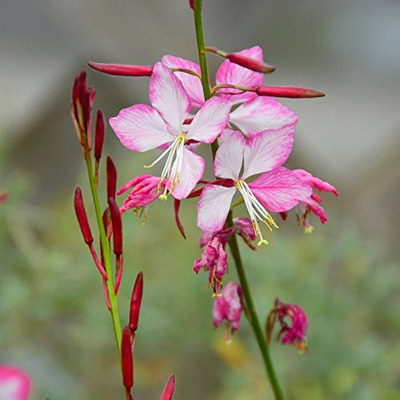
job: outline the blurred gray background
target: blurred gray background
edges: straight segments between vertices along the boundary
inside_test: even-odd
[[[299,115],[294,151],[289,166],[305,169],[336,186],[341,197],[326,196],[325,205],[329,221],[325,228],[315,220],[316,231],[310,238],[294,227],[276,233],[278,245],[248,256],[254,264],[255,278],[269,280],[265,308],[272,304],[276,288],[287,294],[287,301],[308,303],[315,321],[323,317],[323,328],[314,326],[318,351],[312,351],[311,361],[288,352],[277,356],[290,399],[400,399],[399,377],[385,358],[399,333],[400,321],[387,316],[388,303],[395,308],[398,303],[398,253],[400,185],[400,109],[400,2],[396,0],[340,0],[334,1],[296,0],[203,0],[206,43],[231,52],[258,44],[263,47],[265,60],[278,68],[264,79],[267,85],[308,86],[327,93],[324,99],[282,101]],[[73,219],[71,203],[73,187],[86,184],[81,155],[69,117],[70,96],[73,79],[89,61],[141,64],[155,64],[165,53],[196,60],[193,18],[187,0],[66,0],[2,0],[0,6],[0,191],[11,191],[11,199],[2,209],[0,308],[0,362],[13,362],[23,366],[35,377],[35,399],[119,398],[111,328],[103,310],[100,290]],[[144,250],[132,251],[130,279],[141,268],[149,275],[148,320],[143,317],[144,344],[138,348],[140,362],[137,366],[138,398],[156,398],[172,367],[182,377],[176,399],[264,398],[265,385],[255,349],[252,363],[237,355],[244,368],[223,372],[231,362],[218,350],[206,350],[215,339],[208,315],[212,301],[203,290],[205,276],[194,277],[190,263],[201,254],[197,246],[198,230],[193,226],[188,243],[181,242],[174,226],[170,208],[158,204],[144,232],[132,215],[127,220],[126,236]],[[101,108],[108,117],[116,115],[120,108],[147,101],[148,78],[116,78],[89,71],[89,83],[97,88],[96,108]],[[141,172],[148,159],[124,149],[109,130],[105,152],[113,155],[120,170],[120,183]],[[329,367],[324,364],[340,346],[337,334],[353,336],[354,328],[367,342],[354,362],[347,361],[355,342],[343,347],[343,358]],[[288,247],[299,256],[304,274],[292,272],[284,258]],[[280,273],[257,271],[257,257],[281,265]],[[337,293],[326,294],[335,279],[340,281],[338,291],[345,295],[342,306],[333,306]],[[355,328],[351,324],[364,305],[367,316]],[[187,224],[194,225],[193,209],[183,209]],[[243,346],[251,346],[251,333],[244,327]],[[215,71],[221,60],[210,54],[211,71]],[[324,312],[314,303],[326,295]],[[158,243],[159,258],[148,255]],[[91,303],[81,304],[89,288]],[[165,303],[176,310],[166,317]],[[381,370],[372,375],[377,382],[369,375],[379,362]],[[309,363],[310,374],[304,377],[304,363]],[[266,288],[259,283],[260,303]],[[172,235],[171,243],[166,243],[164,234]],[[173,297],[188,306],[177,306]],[[365,349],[375,348],[373,356]],[[184,327],[181,319],[193,327]],[[376,341],[375,329],[382,342]],[[390,328],[382,329],[385,320]],[[130,294],[127,286],[125,303]],[[315,279],[315,286],[306,286]]]

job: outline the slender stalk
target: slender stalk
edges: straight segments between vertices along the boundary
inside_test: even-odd
[[[90,153],[85,145],[85,158],[92,196],[95,209],[96,218],[100,236],[100,239],[104,255],[104,265],[108,279],[106,283],[109,298],[111,307],[111,314],[115,336],[119,357],[121,357],[121,338],[122,338],[117,297],[114,292],[114,282],[110,256],[109,245],[103,223],[102,216],[95,177],[93,171],[92,163]]]
[[[248,313],[249,321],[256,338],[263,360],[270,383],[276,400],[284,400],[284,396],[276,375],[265,339],[254,304],[250,289],[243,265],[237,241],[236,235],[232,235],[229,244],[230,250],[234,260],[242,290],[244,295],[245,303]],[[198,52],[201,71],[201,79],[203,88],[204,96],[206,100],[212,96],[212,92],[210,87],[203,29],[202,16],[202,0],[194,0],[194,15],[196,34]],[[215,154],[218,148],[218,144],[216,140],[212,145],[213,156],[215,159]],[[227,221],[227,226],[233,226],[232,213],[230,211]]]
[[[246,276],[239,249],[236,235],[232,235],[229,243],[229,247],[234,260],[245,301],[248,314],[248,319],[256,338],[265,366],[268,377],[276,400],[283,400],[284,398],[283,392],[280,386],[266,343],[264,334],[259,321],[256,311],[249,284]],[[227,221],[227,226],[233,226],[232,213],[229,213]]]

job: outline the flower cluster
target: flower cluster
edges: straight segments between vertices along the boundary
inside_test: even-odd
[[[170,55],[165,56],[153,66],[114,65],[90,63],[91,67],[105,73],[129,76],[150,76],[149,91],[150,104],[137,104],[121,110],[117,116],[110,118],[109,122],[116,135],[124,146],[136,153],[159,149],[159,154],[144,168],[149,168],[162,163],[160,176],[141,175],[128,182],[117,194],[131,190],[119,211],[123,212],[133,209],[145,218],[149,204],[159,198],[165,201],[171,195],[174,199],[176,220],[181,233],[185,236],[178,214],[180,202],[187,198],[200,197],[197,206],[197,225],[203,232],[200,243],[204,253],[193,263],[196,274],[203,269],[208,272],[208,286],[217,297],[214,310],[214,322],[226,319],[235,331],[239,325],[221,312],[232,302],[225,299],[233,289],[229,285],[221,292],[224,277],[228,271],[226,247],[232,235],[240,235],[250,248],[255,249],[254,240],[257,245],[268,244],[265,233],[278,227],[272,213],[279,213],[285,221],[289,210],[296,208],[297,221],[308,232],[312,230],[309,217],[314,212],[324,224],[327,216],[320,204],[323,198],[313,190],[337,193],[334,187],[303,170],[291,170],[283,166],[292,152],[297,115],[273,97],[307,98],[324,96],[313,89],[290,87],[269,87],[263,85],[263,74],[275,69],[264,62],[262,47],[255,46],[232,54],[211,47],[205,49],[226,58],[216,72],[215,84],[210,90],[210,96],[204,91],[200,66],[189,60]],[[204,180],[206,160],[195,152],[201,144],[212,144],[214,152],[214,180]],[[245,204],[246,218],[231,218],[230,215],[239,204]]]

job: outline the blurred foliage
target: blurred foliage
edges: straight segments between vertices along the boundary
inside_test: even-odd
[[[254,252],[242,245],[242,252],[260,315],[264,320],[277,295],[282,301],[301,304],[310,319],[308,343],[312,354],[300,355],[291,347],[272,344],[272,355],[289,400],[340,399],[363,400],[375,399],[392,400],[400,398],[400,378],[398,366],[400,320],[399,263],[387,254],[383,245],[360,237],[354,224],[344,221],[341,215],[331,215],[326,227],[317,226],[313,235],[306,235],[296,226],[293,214],[288,222],[280,222],[281,228],[269,235],[270,245]],[[23,201],[30,189],[28,179],[20,178],[8,183],[11,199],[0,207],[0,243],[1,265],[0,302],[0,362],[19,365],[28,371],[34,382],[34,399],[69,400],[122,398],[118,364],[111,323],[105,308],[101,280],[82,241],[72,208],[72,188],[61,194],[54,204],[33,207]],[[182,239],[173,221],[172,201],[152,204],[146,227],[131,212],[124,215],[125,260],[126,270],[120,293],[121,321],[126,322],[131,288],[137,272],[144,270],[145,292],[135,351],[135,399],[157,399],[170,373],[177,374],[176,399],[246,400],[272,398],[252,333],[243,317],[241,330],[234,336],[232,345],[225,345],[223,329],[213,330],[211,314],[212,299],[210,290],[206,292],[207,274],[194,275],[192,263],[200,254],[198,243],[199,231],[195,225],[195,199],[183,204],[181,214],[189,240]],[[93,218],[86,179],[83,173],[77,180],[83,189],[89,215]],[[130,177],[129,164],[118,163],[121,175],[120,184]],[[232,264],[228,280],[237,280]]]

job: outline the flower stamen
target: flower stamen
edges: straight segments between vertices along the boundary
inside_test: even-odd
[[[252,222],[254,231],[255,233],[260,239],[257,245],[260,246],[263,244],[268,244],[267,240],[263,238],[261,230],[259,225],[259,221],[264,223],[271,232],[273,227],[278,228],[278,227],[272,217],[265,208],[254,195],[246,182],[242,180],[238,180],[236,183],[236,188],[238,189],[242,196]]]

